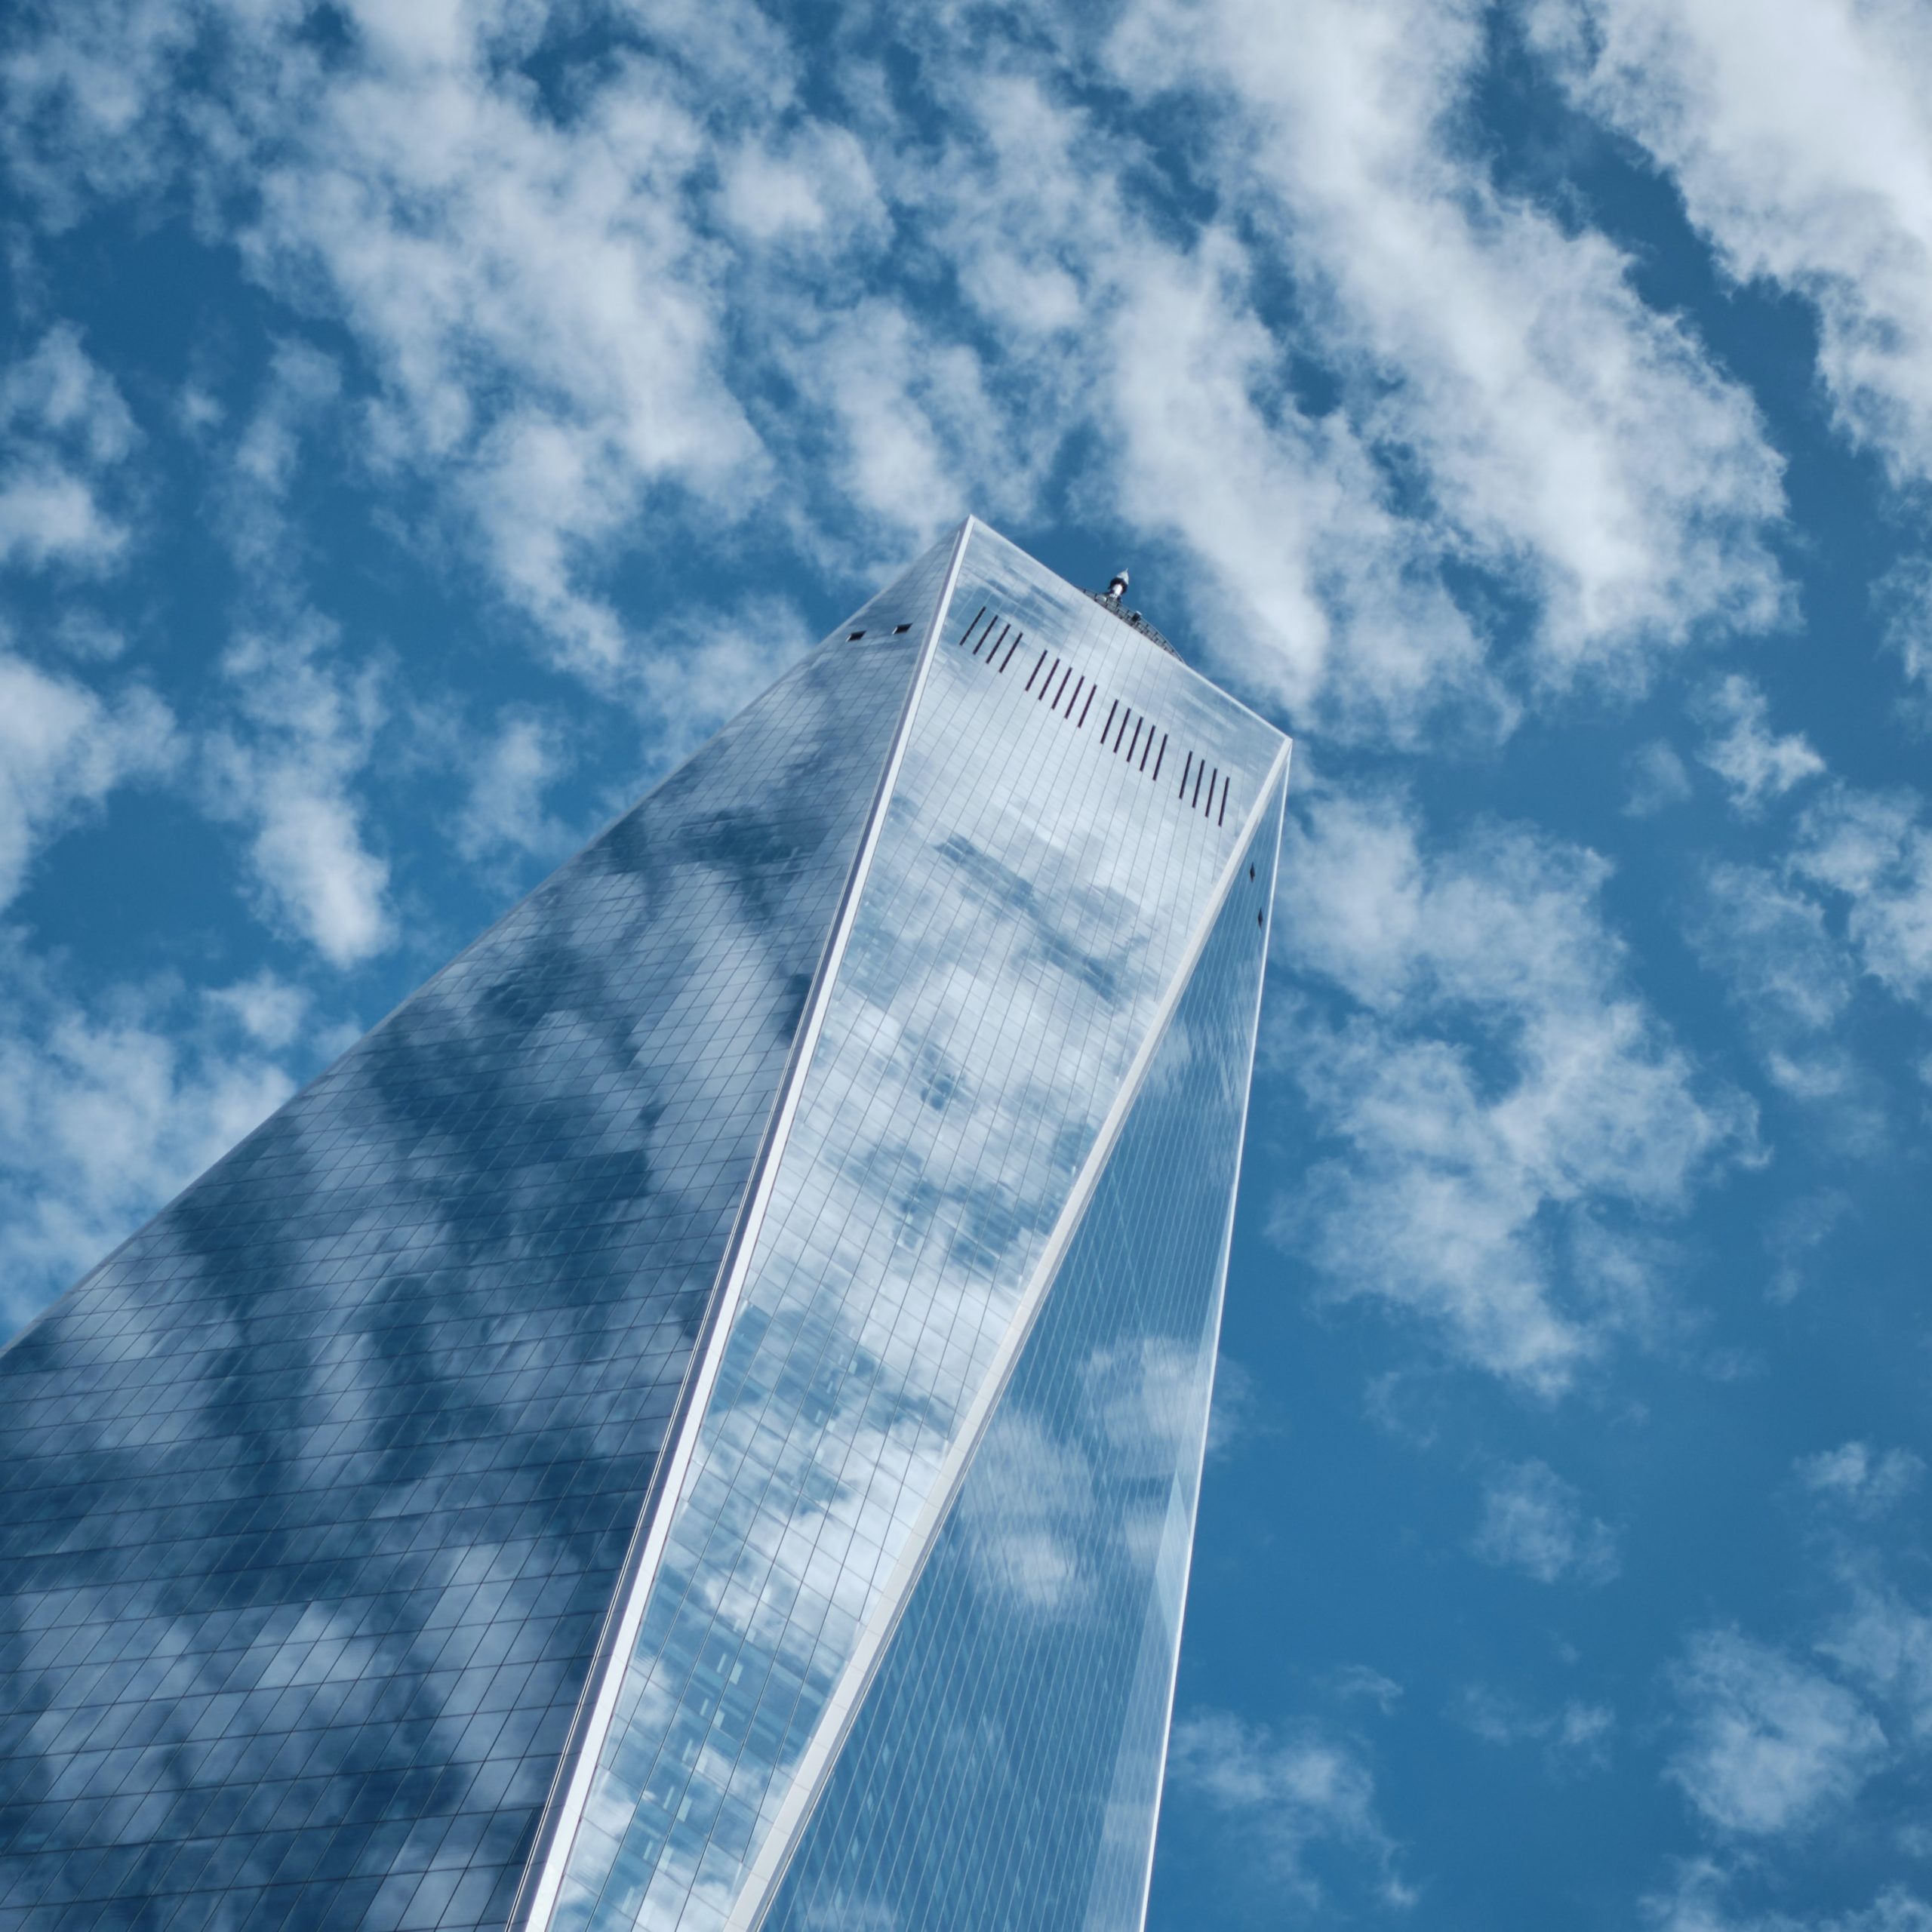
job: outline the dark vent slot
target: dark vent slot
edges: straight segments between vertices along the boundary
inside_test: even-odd
[[[986,645],[988,638],[992,637],[993,624],[998,620],[995,618],[989,618],[979,643],[974,646],[972,654],[977,657],[980,648]],[[998,638],[995,640],[988,652],[986,662],[989,663],[1011,629],[1010,623],[1000,632]]]
[[[1185,799],[1189,780],[1192,771],[1192,753],[1188,757],[1180,785],[1178,795]]]
[[[1190,801],[1190,805],[1198,805],[1201,787],[1202,779],[1205,774],[1205,767],[1197,767],[1195,778],[1193,794]]]
[[[1230,781],[1229,778],[1224,778],[1222,783],[1221,799],[1217,825],[1225,825],[1225,816]],[[1251,878],[1254,869],[1251,867]]]
[[[1146,771],[1148,756],[1153,749],[1155,732],[1150,721],[1145,742],[1142,747],[1138,768],[1142,772]]]
[[[1023,631],[1016,634],[998,667],[1000,672],[1003,675],[1011,663],[1014,655],[1023,638],[1024,634]]]
[[[1048,652],[1043,649],[1026,681],[1024,689],[1030,691],[1041,666],[1046,661]]]
[[[1131,708],[1122,711],[1119,725],[1115,734],[1113,749],[1117,755],[1121,751],[1126,735],[1128,724],[1133,715]]]
[[[986,616],[986,607],[983,606],[969,624],[958,641],[959,645],[963,647],[970,636],[978,626],[982,619]],[[977,647],[974,647],[976,655]]]
[[[1102,737],[1104,746],[1108,734],[1112,729],[1115,715],[1118,708],[1118,700],[1110,700],[1110,706],[1106,720],[1103,728]]]
[[[909,623],[901,623],[894,627],[893,635],[896,635],[905,634],[912,628]]]
[[[1055,691],[1051,702],[1054,708],[1057,709],[1060,698],[1066,689],[1067,685],[1072,675],[1069,664],[1062,673],[1060,685]]]
[[[1075,680],[1072,695],[1066,705],[1065,715],[1071,719],[1085,681],[1083,675]]]
[[[1077,728],[1083,728],[1097,693],[1097,687],[1089,687],[1086,701],[1078,722]]]
[[[1159,750],[1156,755],[1154,771],[1151,777],[1154,781],[1158,781],[1168,740],[1168,734],[1163,732]]]
[[[1062,661],[1056,657],[1048,669],[1036,696],[1043,701],[1047,699],[1056,672],[1059,670]]]
[[[1135,724],[1133,738],[1129,745],[1127,755],[1128,761],[1131,765],[1136,752],[1140,745],[1142,731],[1146,721],[1144,718]]]
[[[866,634],[863,630],[857,630],[848,634],[848,641],[855,641],[862,639]]]

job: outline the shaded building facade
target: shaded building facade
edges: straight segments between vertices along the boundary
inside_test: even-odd
[[[1144,1910],[1287,778],[1287,741],[1132,623],[969,519],[174,1201],[0,1354],[0,1932],[111,1927],[646,1928],[1132,1928]]]

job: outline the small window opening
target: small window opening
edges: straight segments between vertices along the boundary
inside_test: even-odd
[[[894,627],[893,635],[896,635],[905,634],[912,628],[909,623],[901,623]]]
[[[866,634],[863,630],[857,630],[848,634],[848,641],[855,641],[862,639]]]

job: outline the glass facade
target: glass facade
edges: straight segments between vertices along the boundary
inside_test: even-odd
[[[937,548],[1,1355],[0,1930],[114,1925],[505,1927],[1134,1927],[1142,1912],[1272,880],[1286,744],[1271,728],[980,525]]]
[[[1208,1404],[1263,961],[1256,913],[1266,906],[1279,820],[1271,813],[1257,832],[1243,870],[1190,980],[850,1732],[764,1922],[764,1932],[897,1926],[944,1932],[1020,1926],[1067,1932],[1137,1925],[1147,1872]]]

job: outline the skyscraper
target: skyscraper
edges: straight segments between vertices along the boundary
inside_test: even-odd
[[[1134,1927],[1143,1913],[1267,934],[1288,746],[1118,607],[1079,593],[969,519],[169,1206],[0,1355],[0,1929],[647,1928],[700,1932]]]

